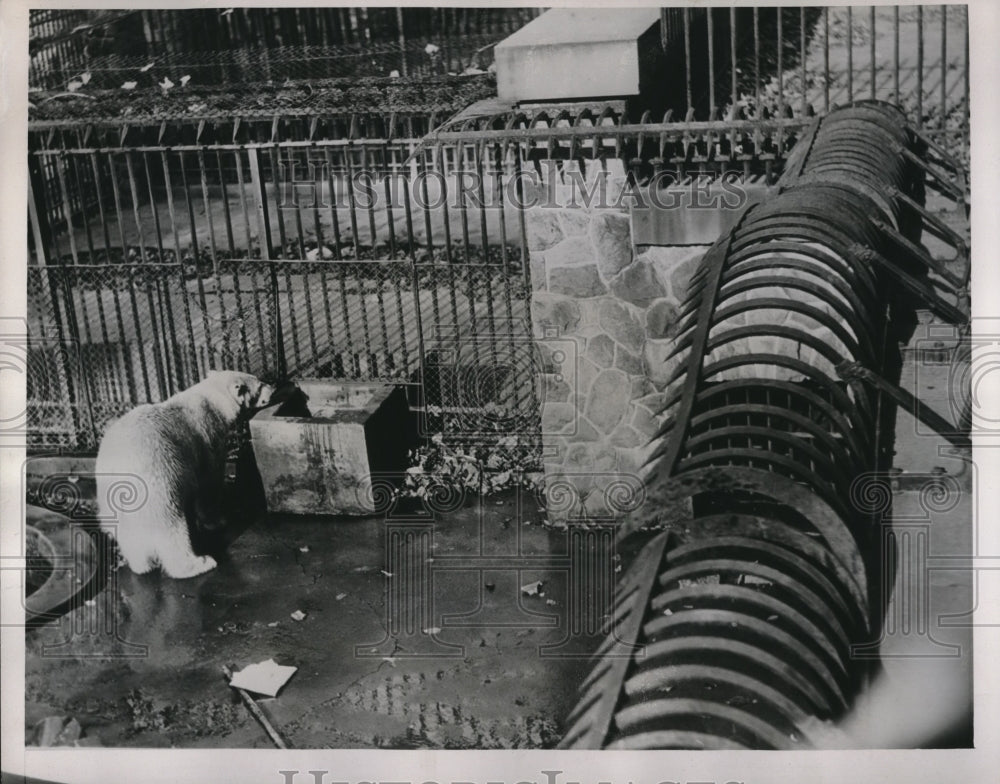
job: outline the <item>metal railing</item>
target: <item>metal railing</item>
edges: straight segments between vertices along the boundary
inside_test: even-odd
[[[61,427],[40,422],[38,431],[53,445],[92,448],[108,420],[136,403],[159,400],[197,381],[209,368],[238,367],[267,378],[322,377],[389,381],[415,385],[434,427],[458,435],[478,435],[468,425],[485,411],[523,423],[537,417],[523,208],[503,199],[516,168],[470,150],[458,157],[431,150],[406,163],[416,141],[311,141],[44,147],[32,151],[30,237],[35,256],[29,289],[31,333],[78,346],[76,359],[53,354],[42,376],[69,380],[66,386],[38,384],[38,395],[57,393],[54,399],[34,399],[35,412],[64,418]],[[457,191],[464,175],[478,181],[477,189]],[[61,135],[45,137],[51,143],[69,141]]]

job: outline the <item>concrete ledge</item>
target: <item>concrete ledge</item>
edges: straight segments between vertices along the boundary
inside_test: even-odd
[[[495,46],[499,99],[515,101],[538,100],[562,100],[604,96],[630,96],[639,94],[643,67],[639,39],[659,22],[659,8],[555,8],[547,11]]]

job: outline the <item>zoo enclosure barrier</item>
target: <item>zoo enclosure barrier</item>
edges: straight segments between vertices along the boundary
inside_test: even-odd
[[[195,84],[212,85],[361,76],[388,76],[395,69],[405,78],[462,70],[471,65],[488,65],[490,47],[541,12],[540,8],[394,8],[261,8],[105,11],[32,10],[30,17],[31,62],[28,80],[32,86],[47,90],[63,88],[83,72],[91,74],[93,87],[117,88],[124,82],[138,78],[153,86],[167,77],[176,83],[187,74]],[[437,51],[426,51],[431,43]]]
[[[555,187],[604,175],[621,186],[642,176],[650,143],[662,154],[658,162],[684,179],[724,174],[730,166],[714,139],[736,129],[755,140],[734,156],[743,175],[770,180],[780,170],[782,153],[804,121],[631,124],[607,105],[583,110],[568,123],[565,114],[505,117],[500,132],[465,127],[441,140],[416,137],[435,117],[380,115],[257,117],[178,123],[32,123],[30,139],[31,204],[29,240],[35,253],[29,290],[31,334],[71,344],[88,369],[85,375],[65,356],[60,370],[37,354],[30,386],[39,417],[31,431],[48,444],[82,448],[94,445],[108,420],[138,402],[159,400],[199,378],[207,369],[235,363],[264,375],[310,375],[409,383],[420,388],[419,405],[436,418],[427,426],[479,439],[484,435],[474,422],[489,422],[489,429],[535,433],[537,359],[531,339],[525,210],[544,205]],[[567,150],[557,136],[567,129],[572,133]]]

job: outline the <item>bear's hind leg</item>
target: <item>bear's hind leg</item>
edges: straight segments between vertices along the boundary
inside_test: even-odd
[[[144,574],[148,572],[154,567],[155,563],[148,538],[144,536],[141,528],[137,528],[135,521],[124,521],[114,525],[101,525],[102,531],[115,541],[118,553],[134,574]]]
[[[157,555],[162,569],[169,577],[177,579],[190,578],[211,570],[217,565],[215,559],[209,556],[196,556],[192,549],[186,522],[182,516],[168,524],[157,536]]]

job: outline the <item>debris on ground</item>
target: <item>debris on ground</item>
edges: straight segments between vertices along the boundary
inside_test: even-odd
[[[306,613],[300,610],[296,610],[289,615],[293,620],[301,622],[307,617]]]
[[[230,686],[274,698],[280,690],[297,671],[298,667],[278,665],[272,658],[262,662],[250,665],[238,672],[234,673],[230,681]]]
[[[544,595],[541,589],[543,585],[543,581],[537,581],[521,586],[521,592],[526,595],[531,596],[536,596],[534,595],[542,596]]]

